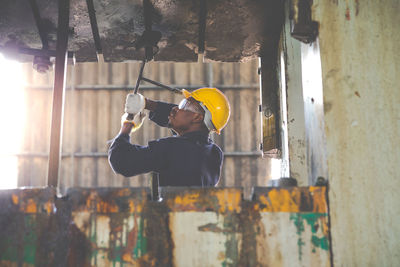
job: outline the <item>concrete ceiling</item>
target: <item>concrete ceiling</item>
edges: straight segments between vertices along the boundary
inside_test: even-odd
[[[283,21],[283,0],[206,0],[207,10],[205,24],[205,59],[214,61],[233,62],[245,61],[256,57],[272,49],[276,49]],[[105,62],[119,62],[143,59],[144,49],[136,49],[135,45],[145,29],[144,20],[143,4],[142,0],[93,0],[95,9],[101,47]],[[160,49],[155,57],[155,61],[171,61],[188,62],[197,61],[197,50],[199,42],[199,22],[200,0],[149,0],[153,6],[152,18],[153,22],[153,30],[161,31],[162,37],[158,45]],[[31,8],[28,0],[1,0],[0,5],[0,44],[3,48],[18,46],[41,49],[42,44]],[[69,51],[74,51],[77,62],[86,62],[97,61],[96,50],[89,17],[87,4],[85,0],[70,0],[70,24]],[[49,48],[55,50],[58,12],[56,0],[36,0],[43,26],[47,33]]]

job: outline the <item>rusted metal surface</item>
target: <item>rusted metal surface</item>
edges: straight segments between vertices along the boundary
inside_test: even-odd
[[[148,192],[144,189],[138,189],[134,190],[126,189],[117,189],[113,190],[105,189],[71,189],[68,193],[69,200],[72,205],[70,235],[70,241],[72,245],[68,255],[68,266],[108,266],[126,263],[134,264],[145,254],[147,249],[144,225],[144,219],[142,215]]]
[[[69,190],[67,196],[61,199],[55,197],[55,191],[48,189],[9,190],[0,192],[1,222],[4,237],[0,241],[0,266],[7,266],[189,266],[329,266],[329,230],[327,222],[327,206],[325,187],[294,187],[292,188],[255,188],[252,201],[242,200],[243,190],[238,188],[163,188],[161,195],[164,199],[160,202],[150,201],[150,190],[135,188],[101,188],[95,189],[75,188]]]
[[[56,215],[58,204],[55,197],[55,190],[47,188],[45,189],[26,189],[4,190],[0,191],[0,226],[1,230],[0,247],[0,266],[62,266],[61,262],[65,261],[65,248],[67,244],[62,228],[66,229],[68,220],[60,221],[58,215]]]
[[[400,80],[400,33],[399,29],[400,21],[400,0],[376,1],[319,1],[313,1],[313,19],[319,22],[319,40],[321,59],[327,156],[330,190],[330,210],[332,226],[332,243],[335,266],[398,266],[400,261],[400,196],[398,192],[400,187],[400,151],[398,145],[400,141],[400,92],[399,88]]]

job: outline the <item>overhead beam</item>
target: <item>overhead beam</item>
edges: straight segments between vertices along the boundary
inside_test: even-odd
[[[61,157],[62,131],[64,108],[65,82],[66,74],[66,66],[68,54],[67,48],[68,44],[69,14],[69,0],[58,0],[58,17],[57,38],[54,85],[52,111],[52,115],[50,139],[50,147],[48,169],[47,185],[50,187],[57,187],[59,180],[59,169]]]
[[[86,0],[88,11],[90,21],[93,37],[96,50],[97,54],[102,54],[102,50],[100,38],[97,21],[95,8],[94,7],[93,0]]]
[[[42,44],[42,48],[46,50],[49,48],[48,43],[47,37],[47,33],[45,29],[44,28],[40,14],[40,13],[36,0],[29,0],[29,1],[32,11],[34,18],[39,34]]]

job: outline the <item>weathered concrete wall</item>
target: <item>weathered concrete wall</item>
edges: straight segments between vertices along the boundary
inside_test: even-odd
[[[400,4],[399,0],[375,1],[356,1],[349,0],[323,1],[314,1],[314,19],[320,23],[320,42],[324,96],[325,119],[330,187],[330,198],[332,229],[333,255],[335,266],[398,266],[400,262],[400,195],[397,191],[400,187],[400,151],[397,146],[400,142],[400,19],[399,13]]]
[[[50,189],[21,189],[0,191],[0,224],[1,228],[0,249],[0,266],[201,266],[330,266],[329,229],[325,187],[295,187],[293,188],[255,188],[252,201],[242,200],[243,190],[236,188],[214,188],[210,189],[182,188],[163,188],[161,203],[148,200],[149,191],[143,188],[96,189],[72,188],[64,199],[55,198],[55,191]]]

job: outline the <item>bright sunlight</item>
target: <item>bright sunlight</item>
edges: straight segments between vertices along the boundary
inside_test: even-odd
[[[18,171],[17,166],[18,160],[16,154],[20,152],[20,151],[24,128],[25,105],[23,88],[24,78],[21,63],[5,59],[1,53],[0,55],[0,121],[1,123],[0,138],[1,143],[0,148],[0,168],[3,174],[0,179],[0,189],[16,188]]]

